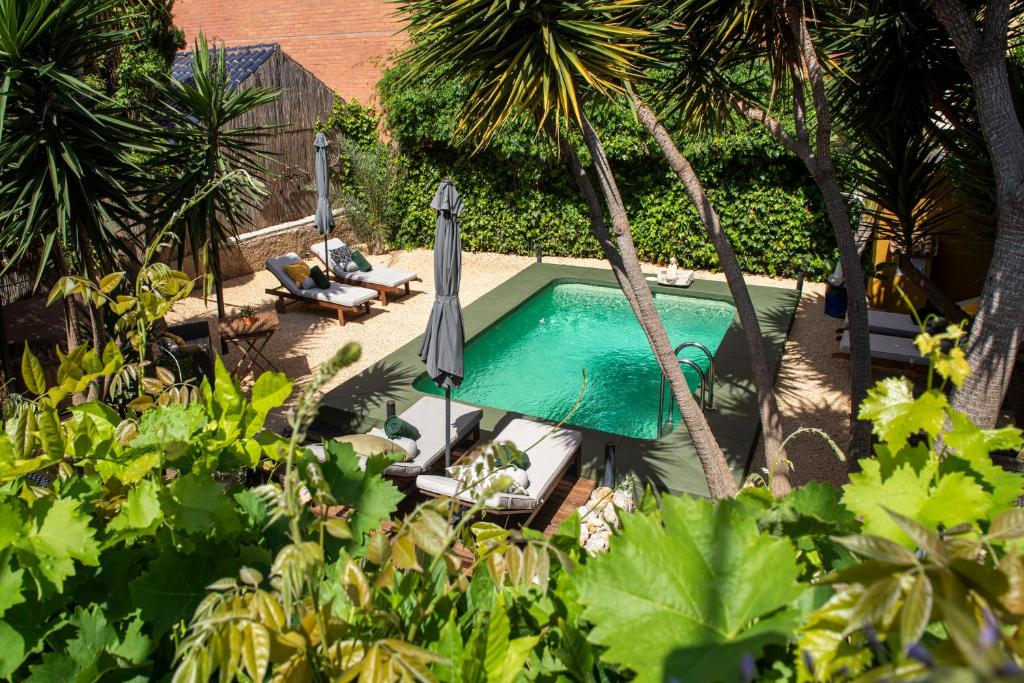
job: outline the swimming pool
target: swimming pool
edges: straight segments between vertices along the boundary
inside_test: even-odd
[[[569,423],[629,437],[649,439],[656,437],[660,371],[643,332],[622,292],[617,287],[577,282],[556,282],[549,284],[470,341],[466,346],[464,382],[452,392],[455,399],[552,420],[560,420],[574,403],[580,390],[583,368],[587,373],[587,387],[581,405]],[[655,293],[655,301],[673,346],[686,341],[699,341],[714,353],[735,316],[735,308],[725,301],[675,294]],[[421,392],[438,395],[443,394],[424,373],[413,384]],[[695,360],[706,371],[707,360],[690,348],[682,356]],[[696,372],[685,370],[691,387],[697,387]]]

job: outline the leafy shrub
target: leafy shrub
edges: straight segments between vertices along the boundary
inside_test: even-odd
[[[861,408],[878,438],[876,453],[841,491],[824,484],[807,485],[776,501],[766,487],[747,486],[736,499],[719,502],[647,493],[634,513],[624,513],[607,552],[591,556],[580,548],[576,514],[554,536],[477,521],[483,502],[464,508],[450,499],[431,500],[383,526],[395,513],[403,494],[381,476],[391,457],[358,458],[348,444],[326,443],[322,461],[301,445],[325,382],[360,353],[349,344],[323,366],[294,403],[289,438],[263,430],[266,414],[291,397],[292,384],[280,373],[263,374],[247,399],[217,359],[215,384],[178,394],[176,401],[132,401],[121,413],[99,400],[59,409],[65,399],[99,378],[117,376],[126,362],[114,344],[99,353],[85,345],[64,357],[53,385],[28,351],[22,369],[33,397],[5,406],[0,457],[0,678],[87,681],[163,678],[173,669],[175,680],[442,680],[708,681],[1017,680],[1024,660],[1020,626],[1024,612],[1024,512],[1013,507],[1022,479],[992,465],[991,453],[1021,448],[1019,428],[981,429],[950,407],[943,392],[970,372],[958,343],[963,332],[953,327],[914,340],[933,367],[923,393],[901,378],[880,381]],[[98,298],[139,334],[131,343],[143,349],[148,320],[188,287],[175,271],[142,272],[134,296],[110,296],[120,273],[93,285],[66,277],[54,291]],[[138,383],[140,392],[166,391],[160,371]]]
[[[377,141],[367,144],[360,144],[348,138],[337,136],[334,142],[339,155],[341,168],[332,184],[333,204],[340,211],[358,241],[367,244],[369,251],[375,254],[385,252],[389,238],[400,219],[401,206],[396,201],[398,196],[395,190],[401,181],[402,171],[400,161],[384,142]]]
[[[467,209],[460,223],[465,248],[532,255],[536,245],[551,255],[598,257],[601,250],[589,232],[585,208],[564,166],[534,128],[521,120],[500,133],[486,150],[479,151],[458,142],[458,130],[454,115],[464,93],[461,83],[427,81],[414,88],[396,86],[401,65],[386,72],[379,86],[388,133],[401,150],[409,171],[399,189],[400,205],[410,207],[390,242],[396,248],[428,247],[433,240],[434,221],[428,203],[439,180],[450,176],[462,193]],[[707,188],[737,252],[742,268],[750,272],[793,276],[801,272],[820,279],[827,275],[834,260],[834,244],[819,194],[800,163],[762,132],[750,127],[739,133],[681,140],[681,144]],[[657,150],[625,107],[598,101],[591,104],[592,118],[609,153],[633,226],[640,258],[661,263],[673,255],[690,267],[716,269],[718,259],[687,197]]]

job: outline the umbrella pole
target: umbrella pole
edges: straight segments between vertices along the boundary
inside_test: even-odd
[[[445,462],[446,470],[451,464],[451,445],[450,441],[451,435],[451,423],[450,414],[451,408],[450,404],[451,400],[451,390],[449,386],[446,386],[445,391]]]
[[[330,255],[328,249],[328,237],[326,233],[324,235],[324,248],[325,266],[326,270],[329,280],[332,280],[333,270],[331,264],[331,260]]]

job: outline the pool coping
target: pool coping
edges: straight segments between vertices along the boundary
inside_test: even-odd
[[[417,352],[421,341],[420,335],[324,395],[315,428],[322,433],[349,433],[382,425],[388,400],[394,400],[399,413],[426,394],[411,386],[424,369]],[[705,479],[688,432],[679,425],[668,435],[648,441],[573,425],[583,434],[584,471],[597,478],[602,469],[606,442],[616,445],[616,467],[619,478],[629,473],[661,490],[707,495]],[[715,354],[715,409],[705,415],[738,481],[747,475],[761,429],[747,346],[738,319],[735,315]],[[549,284],[560,280],[618,286],[613,273],[608,269],[539,263],[531,265],[462,309],[467,343]],[[780,367],[785,344],[800,296],[796,289],[747,285],[764,336],[769,364],[774,377]],[[696,279],[690,287],[683,289],[649,283],[654,292],[733,302],[725,282]],[[494,433],[521,413],[482,406],[484,414],[481,426],[485,432]]]

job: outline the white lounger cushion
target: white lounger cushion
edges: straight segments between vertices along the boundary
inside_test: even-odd
[[[921,365],[928,365],[928,360],[921,355],[912,338],[890,336],[871,333],[869,336],[870,354],[872,358]],[[850,349],[850,342],[849,331],[844,331],[840,343],[840,352],[849,354]]]
[[[488,498],[485,503],[488,508],[510,510],[532,510],[544,502],[563,474],[582,443],[582,433],[564,428],[553,428],[549,425],[523,419],[514,419],[492,440],[497,443],[510,442],[520,449],[525,449],[530,461],[527,471],[529,483],[526,495],[507,493],[499,493]],[[458,493],[459,499],[469,503],[475,502],[469,492],[458,492],[458,482],[450,477],[434,475],[420,475],[416,481],[417,487],[424,492],[452,497]]]
[[[270,258],[265,261],[266,266],[286,289],[294,295],[313,300],[319,300],[348,307],[355,307],[373,299],[378,295],[375,291],[361,287],[332,282],[328,289],[313,288],[309,289],[301,289],[284,270],[285,266],[301,260],[297,254],[291,252],[280,256]]]
[[[344,271],[330,264],[333,272],[339,277],[352,282],[361,282],[386,287],[396,288],[417,278],[415,273],[377,266],[373,266],[371,271]],[[328,261],[326,256],[324,243],[320,242],[310,246],[311,251],[323,262],[327,265]],[[327,249],[334,249],[345,245],[343,241],[333,238],[327,242]]]
[[[444,399],[428,396],[424,396],[398,416],[415,427],[420,431],[420,438],[416,440],[418,452],[414,459],[390,465],[384,473],[391,476],[412,478],[430,470],[443,457],[445,446],[444,423]],[[452,401],[450,430],[452,446],[456,444],[468,435],[479,423],[482,417],[482,409]],[[313,444],[307,446],[321,461],[325,458],[322,444]]]
[[[921,331],[911,315],[904,313],[868,309],[868,319],[869,331],[875,334],[900,337],[915,336]],[[843,322],[848,326],[849,322],[848,314]]]

